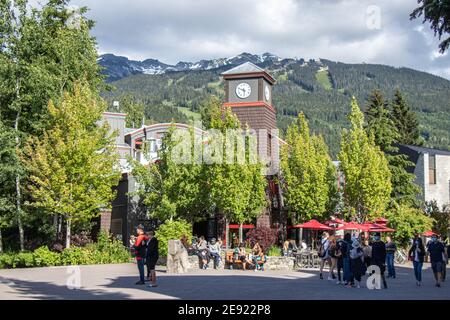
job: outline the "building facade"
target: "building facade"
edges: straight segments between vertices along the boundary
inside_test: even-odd
[[[431,201],[435,200],[440,209],[445,207],[450,208],[450,152],[441,150],[407,145],[398,145],[399,153],[407,155],[410,161],[415,164],[414,168],[410,168],[409,172],[414,174],[416,177],[415,182],[422,190],[420,197],[424,201]]]

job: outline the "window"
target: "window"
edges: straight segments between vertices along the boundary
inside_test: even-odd
[[[429,184],[436,184],[436,160],[435,155],[430,155],[429,158]]]

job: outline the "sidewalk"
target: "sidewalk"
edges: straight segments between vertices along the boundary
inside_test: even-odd
[[[440,288],[435,288],[429,264],[426,264],[423,273],[423,287],[416,287],[411,265],[397,267],[397,279],[388,280],[388,290],[367,290],[364,278],[361,289],[347,288],[326,280],[319,280],[318,270],[284,271],[268,271],[260,272],[236,270],[196,270],[183,275],[166,275],[164,267],[158,267],[159,287],[155,288],[133,285],[137,280],[137,269],[135,264],[119,264],[117,265],[100,265],[73,267],[64,267],[0,270],[0,299],[203,299],[269,299],[383,299],[450,299],[450,279]],[[80,289],[71,289],[70,286],[76,286],[79,281]]]

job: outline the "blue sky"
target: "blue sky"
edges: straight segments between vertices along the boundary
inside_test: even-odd
[[[321,58],[350,63],[375,63],[409,67],[439,75],[450,79],[450,57],[448,53],[442,55],[438,53],[438,42],[428,24],[422,25],[421,20],[409,21],[409,14],[417,5],[415,0],[228,0],[89,0],[73,0],[72,5],[85,5],[90,8],[89,17],[97,21],[93,32],[97,39],[100,53],[112,53],[138,60],[153,58],[173,64],[179,61],[194,61],[231,56],[244,52],[260,54],[268,51],[281,57]]]

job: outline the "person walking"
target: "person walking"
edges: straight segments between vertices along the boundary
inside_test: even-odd
[[[336,263],[338,280],[336,283],[337,285],[342,284],[344,284],[344,280],[341,276],[341,270],[343,270],[343,248],[346,248],[346,245],[343,239],[340,239],[337,241],[335,257],[336,255],[337,257],[337,261]]]
[[[155,236],[155,232],[153,231],[149,231],[148,234],[148,241],[146,257],[147,273],[147,281],[150,281],[149,287],[156,287],[158,286],[156,282],[156,273],[155,268],[159,257],[158,242],[157,238]]]
[[[444,264],[445,252],[445,248],[443,243],[439,242],[436,235],[433,235],[430,241],[427,246],[430,257],[430,260],[433,272],[436,282],[436,287],[441,287],[442,276]]]
[[[359,242],[357,239],[354,239],[352,244],[352,248],[350,251],[350,259],[351,277],[352,277],[350,282],[347,287],[354,287],[355,285],[355,279],[357,282],[356,287],[360,289],[360,285],[363,268],[363,258],[364,254]]]
[[[413,263],[415,277],[416,279],[416,284],[417,286],[421,286],[422,276],[422,270],[425,254],[425,248],[423,244],[422,238],[418,236],[416,236],[410,249],[408,253],[408,255],[411,259]]]
[[[350,265],[350,256],[349,256],[352,245],[351,234],[347,232],[344,236],[344,239],[341,243],[341,249],[343,260],[343,275],[344,285],[348,285],[348,284],[351,280],[352,277]]]
[[[139,273],[140,280],[135,284],[138,285],[145,285],[144,268],[145,260],[146,256],[147,246],[148,237],[145,235],[144,231],[144,227],[140,224],[136,229],[137,235],[135,243],[134,242],[135,256]]]
[[[371,265],[375,265],[379,267],[380,271],[380,273],[383,283],[384,288],[387,289],[387,283],[385,278],[386,262],[386,247],[385,243],[381,240],[381,236],[379,232],[374,235],[374,240],[372,244],[372,248]]]
[[[365,238],[363,247],[364,259],[364,270],[363,274],[365,274],[367,270],[367,269],[370,265],[371,264],[372,248],[370,244],[368,239],[366,239]]]
[[[333,280],[335,278],[334,273],[335,268],[337,268],[337,264],[338,260],[341,255],[337,241],[335,236],[330,236],[329,239],[329,244],[330,242],[329,249],[329,254],[331,263],[330,270],[330,274]]]
[[[391,236],[387,236],[386,239],[386,263],[388,271],[388,278],[396,278],[396,276],[394,262],[395,253],[397,249],[396,245],[392,240]]]
[[[330,267],[330,272],[328,278],[328,280],[332,280],[331,267],[331,259],[329,253],[329,249],[330,243],[328,239],[329,238],[329,234],[328,232],[324,232],[318,249],[318,256],[321,258],[320,263],[320,279],[324,279],[322,274],[325,263],[328,262],[328,263]]]

